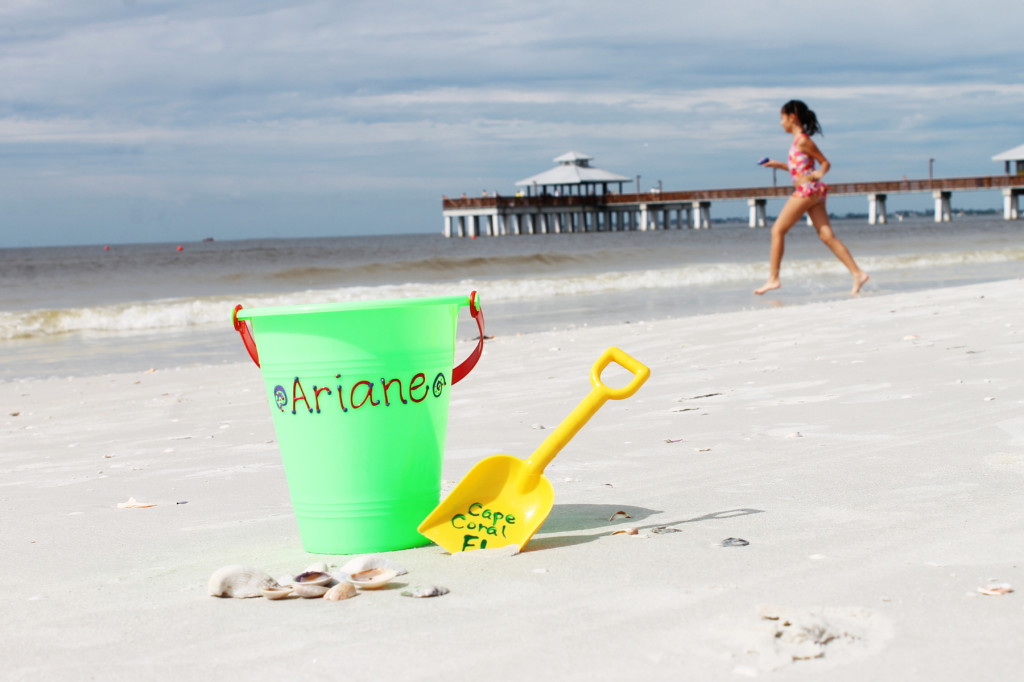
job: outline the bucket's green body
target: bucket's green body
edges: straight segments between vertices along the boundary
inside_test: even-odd
[[[470,303],[467,296],[241,310],[236,317],[251,324],[302,543],[308,553],[347,554],[403,549],[430,543],[416,528],[439,502],[441,472],[454,360],[455,329],[460,308]]]

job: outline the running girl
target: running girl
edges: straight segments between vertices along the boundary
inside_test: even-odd
[[[870,276],[858,267],[848,249],[832,232],[826,205],[827,185],[820,181],[830,168],[830,163],[811,139],[812,135],[822,132],[815,113],[802,101],[792,100],[782,106],[780,124],[785,131],[793,135],[793,142],[788,155],[788,163],[763,158],[760,164],[770,168],[789,169],[795,188],[772,226],[771,235],[770,271],[767,282],[753,292],[759,295],[781,287],[780,272],[786,234],[804,214],[808,215],[821,240],[849,270],[853,277],[852,293],[857,294]],[[815,170],[815,160],[821,164],[819,169]]]

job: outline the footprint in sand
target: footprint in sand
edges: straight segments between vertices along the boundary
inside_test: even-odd
[[[883,616],[862,608],[817,607],[805,609],[769,606],[760,606],[757,613],[762,623],[759,636],[748,649],[747,654],[757,654],[756,666],[763,671],[772,671],[806,661],[815,661],[815,667],[842,665],[858,658],[879,653],[893,637],[892,623]]]

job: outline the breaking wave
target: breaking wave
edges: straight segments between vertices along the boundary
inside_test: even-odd
[[[309,289],[287,293],[206,296],[119,303],[67,309],[46,309],[0,312],[0,340],[27,339],[66,334],[142,333],[163,330],[177,331],[197,327],[230,326],[231,312],[236,304],[252,307],[297,305],[330,301],[350,301],[467,294],[478,290],[485,310],[489,302],[537,300],[549,297],[577,296],[616,292],[676,289],[685,297],[687,290],[763,280],[766,265],[759,261],[755,263],[731,262],[696,264],[667,268],[585,274],[529,276],[490,279],[485,276],[443,281]],[[888,271],[919,271],[1024,261],[1024,248],[928,254],[898,255],[859,259],[861,266],[874,275]],[[817,274],[843,272],[843,266],[832,257],[817,259],[787,261],[784,265],[786,278],[812,277]],[[559,258],[532,256],[547,265],[558,265]],[[462,260],[449,271],[466,272],[466,262]],[[477,263],[481,270],[486,270],[487,263]]]

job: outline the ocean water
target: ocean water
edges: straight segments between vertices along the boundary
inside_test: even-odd
[[[789,233],[782,273],[783,289],[758,298],[750,292],[767,278],[769,230],[726,223],[702,230],[514,236],[449,239],[433,234],[190,243],[127,245],[0,249],[0,380],[78,375],[240,361],[248,358],[230,320],[236,303],[245,307],[461,294],[479,291],[489,334],[494,336],[843,299],[849,296],[850,275],[817,238],[811,227],[800,223]],[[1024,221],[1007,222],[998,217],[962,216],[942,225],[921,217],[871,227],[861,220],[835,220],[833,228],[872,278],[863,291],[865,296],[1024,277]],[[469,338],[477,332],[466,312],[459,326],[459,336]]]

